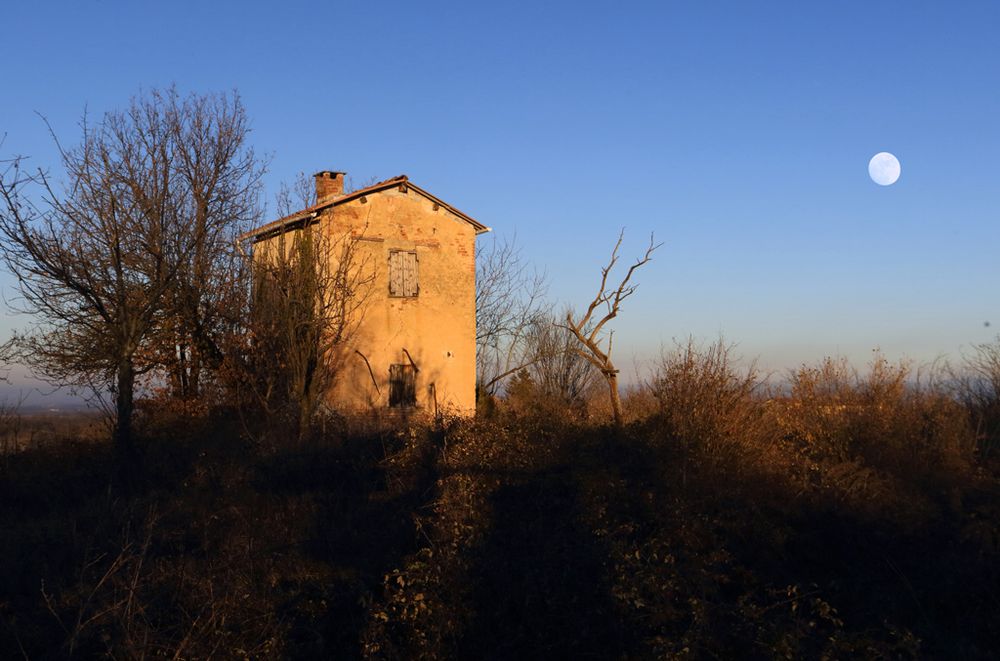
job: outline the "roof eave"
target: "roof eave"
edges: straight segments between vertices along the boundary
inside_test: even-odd
[[[334,206],[346,203],[389,188],[400,186],[411,188],[428,199],[445,208],[458,217],[472,225],[477,235],[492,231],[489,227],[483,224],[411,182],[406,175],[401,175],[353,192],[346,195],[325,201],[271,222],[243,234],[239,238],[240,242],[251,238],[257,241],[270,237],[287,230],[290,226],[302,221],[306,221],[310,218],[316,218],[321,211]]]

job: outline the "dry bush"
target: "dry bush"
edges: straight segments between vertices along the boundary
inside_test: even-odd
[[[707,460],[727,463],[736,468],[752,454],[759,455],[768,451],[772,444],[771,427],[764,402],[767,384],[753,362],[741,368],[732,353],[733,347],[720,340],[707,346],[700,346],[691,338],[685,343],[676,345],[672,351],[662,351],[660,359],[645,387],[657,404],[656,421],[659,427],[659,442],[678,445]]]
[[[560,325],[560,317],[546,315],[536,322],[530,332],[530,343],[532,347],[533,361],[526,369],[532,380],[538,395],[542,396],[553,404],[565,409],[574,409],[580,414],[585,414],[588,399],[593,399],[602,385],[599,370],[578,350],[578,341],[568,329]],[[571,311],[567,308],[562,316],[566,316]]]
[[[793,375],[789,397],[782,404],[780,420],[785,436],[809,460],[828,463],[859,462],[878,471],[915,483],[942,486],[968,473],[973,442],[965,410],[933,380],[923,383],[914,380],[910,366],[904,362],[891,364],[877,353],[866,374],[860,374],[843,360],[826,359],[819,367],[803,367]]]
[[[829,358],[814,366],[803,366],[791,375],[789,393],[770,402],[783,457],[788,461],[788,487],[795,493],[815,500],[822,507],[871,519],[887,519],[905,527],[924,525],[935,512],[960,509],[963,490],[973,485],[974,437],[966,411],[942,384],[938,373],[915,375],[907,361],[891,364],[877,352],[865,373],[852,368],[846,360]]]
[[[971,354],[965,355],[962,366],[957,369],[948,369],[955,395],[968,411],[975,431],[979,450],[983,458],[991,458],[1000,447],[1000,335],[993,342],[973,345]]]
[[[499,411],[515,416],[571,424],[586,420],[608,408],[606,401],[606,387],[597,380],[589,377],[575,389],[571,395],[546,383],[543,376],[523,368],[511,377],[506,387],[505,397],[500,401]]]
[[[856,373],[845,359],[826,358],[818,366],[802,366],[791,377],[789,396],[777,403],[778,413],[777,418],[785,441],[810,458],[828,458],[838,462],[850,458],[850,439],[846,428],[842,423],[844,411],[855,404],[856,393],[854,386]]]
[[[627,423],[635,423],[643,421],[655,416],[659,413],[660,409],[659,403],[650,388],[644,383],[623,388],[622,399],[623,413]]]
[[[269,418],[280,418],[293,430],[300,441],[307,439],[331,389],[338,379],[352,339],[358,330],[373,290],[375,272],[371,257],[359,253],[360,238],[347,233],[333,234],[318,224],[280,235],[269,243],[259,243],[255,249],[252,266],[253,284],[250,300],[245,301],[248,320],[244,342],[245,354],[233,363],[234,371],[241,377],[238,387],[251,395],[251,400]]]
[[[275,614],[267,585],[248,571],[254,563],[238,545],[225,541],[206,559],[177,557],[163,548],[170,538],[159,528],[159,515],[152,507],[146,514],[123,526],[118,543],[86,553],[76,581],[51,594],[43,583],[42,595],[47,609],[65,635],[60,648],[69,655],[121,658],[168,655],[174,658],[206,658],[216,654],[248,658],[274,657],[286,629]],[[264,568],[268,563],[256,560]]]

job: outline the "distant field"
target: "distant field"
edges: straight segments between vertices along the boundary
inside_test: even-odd
[[[88,443],[108,439],[108,431],[103,414],[98,411],[87,409],[64,410],[56,409],[30,408],[0,415],[0,453],[15,452],[31,448],[38,448],[69,441]]]

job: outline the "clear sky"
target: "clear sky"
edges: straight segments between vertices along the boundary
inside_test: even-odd
[[[122,106],[138,90],[177,84],[182,93],[239,90],[252,118],[256,148],[271,154],[269,194],[300,170],[343,169],[357,182],[407,173],[415,182],[522,245],[526,258],[548,273],[553,300],[585,305],[621,226],[626,228],[625,259],[639,254],[651,231],[665,244],[638,274],[639,291],[625,306],[616,327],[616,350],[623,367],[655,354],[674,337],[725,338],[778,371],[838,353],[864,365],[877,345],[890,357],[928,360],[995,337],[1000,324],[1000,2],[736,2],[322,2],[75,0],[6,3],[0,19],[0,133],[8,134],[1,152],[31,155],[36,165],[55,165],[51,141],[37,113],[46,115],[64,144],[76,141],[78,117]],[[902,163],[902,176],[893,186],[879,187],[868,178],[868,160],[879,151],[893,152]],[[3,332],[24,320],[6,319]]]

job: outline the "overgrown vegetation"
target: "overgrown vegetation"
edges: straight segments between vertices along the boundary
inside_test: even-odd
[[[375,275],[373,266],[356,252],[357,239],[347,235],[331,237],[310,226],[278,238],[273,250],[259,252],[253,266],[253,287],[242,342],[245,351],[231,355],[230,364],[237,391],[249,394],[251,407],[278,424],[291,426],[297,441],[308,436],[324,398],[333,386],[343,363],[347,347],[357,329],[370,296]]]
[[[685,344],[665,353],[645,385],[623,398],[624,427],[588,422],[587,410],[561,400],[546,402],[542,387],[501,402],[489,418],[393,428],[370,419],[329,425],[306,442],[247,433],[220,409],[199,417],[153,405],[139,419],[139,473],[129,486],[108,488],[112,455],[103,445],[64,443],[11,454],[2,465],[0,509],[0,656],[12,657],[113,656],[352,658],[610,658],[989,657],[1000,644],[996,621],[1000,552],[1000,474],[983,421],[992,403],[956,396],[956,380],[916,380],[907,366],[878,359],[862,374],[835,359],[797,370],[785,392],[775,392],[752,366],[740,365],[727,346]]]

